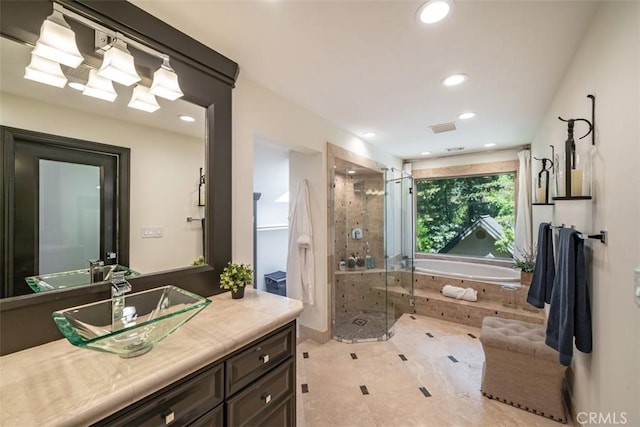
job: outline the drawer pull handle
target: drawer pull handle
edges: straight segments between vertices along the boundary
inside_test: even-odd
[[[269,362],[270,359],[268,354],[264,354],[260,356],[260,360],[264,363],[262,364]]]
[[[268,404],[271,400],[272,398],[270,394],[263,394],[262,396],[262,400],[264,400],[265,404]]]
[[[163,417],[165,424],[166,425],[172,424],[175,419],[175,414],[172,410],[168,410],[164,412],[160,415]]]

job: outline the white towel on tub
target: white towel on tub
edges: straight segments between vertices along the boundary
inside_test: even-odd
[[[442,294],[448,297],[459,299],[462,299],[467,301],[476,302],[477,300],[477,291],[472,288],[463,288],[450,285],[445,285],[442,290]]]

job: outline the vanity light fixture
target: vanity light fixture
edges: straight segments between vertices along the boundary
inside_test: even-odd
[[[429,155],[432,153],[428,151],[424,151],[426,152],[421,152],[421,155],[426,155],[424,156]]]
[[[437,23],[447,17],[451,12],[453,10],[454,4],[453,0],[430,0],[424,4],[418,9],[417,16],[422,23],[429,24]]]
[[[351,169],[346,172],[351,175],[356,174],[356,171],[355,170],[351,170]]]
[[[99,75],[97,71],[93,69],[89,71],[89,79],[83,91],[83,94],[88,96],[112,102],[116,99],[117,95],[113,85],[112,81]]]
[[[364,133],[361,135],[365,138],[371,138],[376,136],[376,133],[372,131],[369,131]]]
[[[488,143],[483,145],[485,146],[483,147],[487,147],[488,148],[496,146],[496,143]]]
[[[443,79],[441,83],[445,86],[455,86],[460,84],[468,80],[469,76],[465,74],[461,73],[456,73],[458,74],[453,74]]]
[[[177,75],[169,63],[169,55],[163,55],[163,62],[161,66],[154,74],[153,82],[150,90],[151,94],[173,101],[183,96],[184,95],[180,88]]]
[[[180,120],[187,122],[195,122],[196,120],[194,117],[186,115],[182,115],[178,116]]]
[[[149,92],[149,88],[141,85],[138,85],[134,88],[132,97],[128,105],[129,107],[152,113],[160,108],[160,106],[157,102],[155,96]]]
[[[83,92],[88,82],[90,70],[93,68],[82,64],[75,69],[66,74],[68,81],[67,85],[71,88]]]
[[[62,6],[57,3],[53,3],[53,13],[44,20],[40,30],[40,36],[32,53],[55,62],[74,68],[81,64],[84,60],[78,49],[75,38],[75,34],[69,25],[64,19]]]
[[[102,65],[98,73],[101,76],[126,86],[130,86],[142,80],[135,70],[134,59],[127,49],[125,42],[118,38],[118,33],[116,40],[105,53]]]
[[[470,119],[474,117],[475,117],[476,113],[472,112],[465,112],[458,115],[458,117],[459,119],[464,120]]]
[[[69,81],[68,84],[68,86],[76,90],[80,91],[84,91],[86,87],[87,86],[79,81]]]
[[[63,73],[60,64],[56,62],[42,57],[33,53],[31,55],[31,61],[25,69],[24,78],[34,81],[57,87],[62,88],[66,85],[67,79]]]

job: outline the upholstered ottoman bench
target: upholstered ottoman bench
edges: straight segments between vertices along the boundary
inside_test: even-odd
[[[566,424],[566,416],[562,398],[562,383],[565,367],[560,364],[558,353],[544,343],[545,333],[543,325],[486,316],[483,320],[480,339],[485,355],[481,390],[483,395]]]

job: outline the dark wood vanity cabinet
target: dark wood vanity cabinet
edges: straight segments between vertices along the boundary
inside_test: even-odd
[[[95,425],[102,426],[200,426],[221,427],[262,426],[287,427],[295,425],[296,343],[294,321],[263,337],[198,371],[108,417]]]

